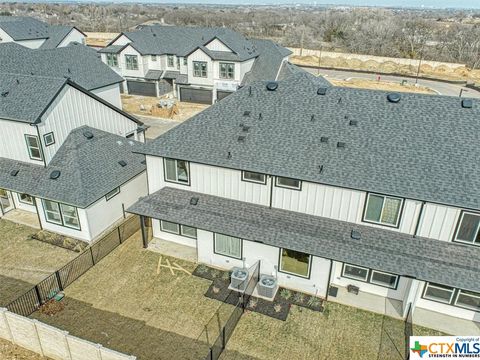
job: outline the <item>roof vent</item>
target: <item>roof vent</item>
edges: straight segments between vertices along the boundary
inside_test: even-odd
[[[61,173],[59,170],[55,170],[50,173],[50,179],[56,180],[57,179],[60,177]]]
[[[262,113],[259,113],[259,118],[257,119],[262,120],[263,118]]]
[[[351,238],[355,240],[360,240],[361,238],[361,233],[357,230],[352,230],[351,233]]]
[[[400,102],[401,98],[401,95],[398,93],[391,93],[387,95],[387,100],[392,103],[396,103]]]
[[[125,167],[127,165],[126,161],[122,160],[121,160],[117,162],[119,163],[118,164],[122,166],[123,167]]]
[[[145,159],[140,162],[140,163],[144,165],[146,165],[146,160]]]
[[[3,97],[5,97],[10,93],[8,91],[5,91],[1,93],[2,98]]]
[[[230,151],[227,153],[227,159],[231,159],[232,157],[232,155]]]
[[[83,132],[83,136],[88,139],[90,140],[91,139],[94,137],[93,133],[90,131],[87,130]]]
[[[192,197],[190,200],[190,205],[196,206],[198,204],[199,198],[197,197]]]
[[[10,174],[10,175],[14,177],[17,176],[17,175],[19,171],[20,170],[15,169],[11,171]]]
[[[244,132],[248,132],[250,128],[250,126],[244,125],[242,125],[242,131]]]
[[[244,111],[243,116],[248,117],[250,116],[250,111],[246,110],[248,111]]]
[[[462,101],[462,106],[463,108],[467,108],[469,109],[473,107],[473,101],[470,99],[465,99],[463,100]]]
[[[238,136],[238,142],[245,142],[245,136]]]
[[[315,115],[312,114],[311,117],[311,122],[314,122],[315,120]]]
[[[358,123],[357,120],[350,120],[349,125],[352,126],[357,126]]]
[[[337,148],[345,148],[345,143],[343,142],[337,142]]]
[[[321,87],[317,89],[317,95],[326,95],[327,91],[327,88],[325,87]]]
[[[249,96],[252,96],[252,88],[253,87],[249,86]]]
[[[321,137],[320,139],[321,143],[328,143],[328,139],[330,138],[327,137]]]
[[[272,81],[267,83],[266,87],[268,91],[275,91],[278,87],[278,83],[274,81]]]
[[[323,172],[324,166],[323,165],[319,165],[318,167],[319,171],[319,175],[320,174]]]

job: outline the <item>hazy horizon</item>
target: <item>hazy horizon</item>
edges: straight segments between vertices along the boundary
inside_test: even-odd
[[[131,0],[129,1],[121,0],[46,0],[42,1],[32,0],[25,0],[25,2],[52,3],[56,3],[60,2],[65,3],[94,2],[92,3],[122,3],[177,4],[205,4],[212,5],[216,4],[221,5],[293,5],[297,4],[308,5],[332,5],[363,6],[388,7],[404,7],[427,8],[436,8],[443,9],[447,8],[466,9],[480,9],[480,0],[476,1],[478,3],[474,5],[472,0],[325,0],[327,1],[300,0],[296,1],[292,0],[263,0],[259,1],[249,0],[184,0],[177,1],[173,0],[164,1],[156,0]],[[5,2],[23,2],[16,0],[8,0]]]

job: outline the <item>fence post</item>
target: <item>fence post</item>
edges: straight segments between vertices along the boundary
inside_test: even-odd
[[[35,285],[35,287],[34,287],[38,302],[39,306],[42,305],[42,301],[40,293],[38,286],[39,285]]]
[[[120,245],[122,242],[122,236],[120,230],[120,226],[121,226],[120,224],[117,228],[117,231]]]
[[[60,275],[58,270],[54,272],[56,273],[55,274],[59,288],[60,291],[63,291],[64,289],[62,284]]]
[[[225,330],[225,325],[222,329],[222,350],[224,350],[226,346]]]
[[[95,265],[95,262],[93,254],[92,248],[90,245],[90,252],[91,256],[92,264]]]
[[[34,319],[33,322],[33,324],[37,338],[40,350],[40,354],[43,356],[45,356],[43,348],[42,343],[40,336],[38,332],[38,328],[37,325],[39,322],[38,320]]]
[[[210,356],[210,360],[214,360],[213,357],[213,350],[211,347],[209,351]]]

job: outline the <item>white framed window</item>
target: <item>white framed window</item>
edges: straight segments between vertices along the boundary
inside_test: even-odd
[[[78,216],[77,208],[69,205],[63,204],[57,202],[46,200],[42,200],[45,216],[46,221],[52,223],[63,226],[78,230],[80,230],[80,224]]]
[[[355,265],[344,263],[342,271],[342,277],[354,280],[370,283],[374,285],[396,289],[399,281],[399,276],[394,274],[367,268]]]
[[[310,274],[311,255],[301,252],[282,248],[280,250],[279,271],[290,274],[306,278],[309,278]]]
[[[111,199],[120,193],[120,187],[118,187],[114,189],[113,190],[106,194],[105,199],[106,197],[106,201],[107,201]]]
[[[33,197],[27,194],[20,194],[19,192],[18,196],[19,202],[24,203],[29,205],[33,205]]]
[[[187,66],[188,62],[188,60],[185,56],[185,58],[183,58],[183,65],[186,66]]]
[[[167,55],[167,66],[170,67],[174,67],[174,55]]]
[[[47,200],[43,200],[42,202],[45,213],[46,221],[49,222],[60,225],[62,225],[62,218],[61,216],[59,204],[56,202],[51,201]]]
[[[176,65],[177,69],[180,69],[180,58],[177,57],[176,61]]]
[[[452,300],[454,296],[455,290],[454,288],[437,284],[430,283],[426,283],[423,295],[423,298],[447,304],[451,304]]]
[[[235,64],[233,63],[228,63],[220,62],[219,65],[219,77],[222,79],[234,79],[235,75]]]
[[[30,159],[42,161],[43,159],[42,153],[40,145],[40,142],[37,136],[31,135],[25,135],[26,143],[28,152]]]
[[[342,273],[342,277],[358,280],[366,282],[368,281],[369,273],[369,269],[367,268],[357,266],[349,264],[344,264],[343,270]]]
[[[55,142],[55,138],[53,132],[49,132],[43,136],[45,145],[47,147],[54,144]]]
[[[197,230],[196,228],[184,225],[181,225],[180,228],[181,235],[186,237],[195,238],[196,240],[197,236]]]
[[[162,231],[171,233],[176,234],[180,234],[180,228],[179,224],[167,221],[161,220],[161,229]]]
[[[393,227],[398,227],[400,218],[401,210],[404,199],[377,194],[368,193],[365,208],[363,221]]]
[[[242,171],[242,180],[248,182],[252,182],[262,184],[266,184],[266,175],[264,174],[254,172],[246,171]]]
[[[118,56],[117,54],[107,53],[106,56],[107,61],[107,65],[111,67],[118,67]]]
[[[216,233],[214,235],[214,253],[219,254],[225,256],[241,259],[242,255],[242,239],[222,234]]]
[[[138,56],[136,55],[125,55],[126,67],[127,70],[138,70]]]
[[[301,181],[296,179],[289,178],[283,177],[276,177],[276,186],[279,187],[297,190],[301,190]]]
[[[180,160],[165,158],[164,161],[164,169],[165,181],[178,183],[186,185],[190,185],[189,172],[190,174],[189,167],[189,162]]]
[[[396,275],[375,270],[371,270],[370,280],[369,282],[373,284],[391,288],[396,288],[397,286],[398,280],[398,276]]]
[[[461,215],[458,223],[457,230],[455,234],[454,241],[471,244],[475,245],[480,246],[480,213],[475,213],[463,211]]]
[[[455,301],[455,305],[464,308],[475,311],[480,312],[480,293],[477,293],[463,290],[459,290],[456,297]]]
[[[64,226],[75,229],[80,230],[80,225],[78,217],[77,209],[75,207],[68,205],[64,204],[60,204],[60,209]]]
[[[193,61],[193,76],[196,77],[201,77],[206,78],[207,76],[207,62],[195,61]]]

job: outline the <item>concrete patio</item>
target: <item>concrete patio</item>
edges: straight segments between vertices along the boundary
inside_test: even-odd
[[[19,224],[28,226],[37,229],[41,229],[40,223],[38,218],[38,214],[31,212],[19,209],[13,209],[5,214],[2,218]]]
[[[154,238],[149,242],[148,249],[149,250],[165,255],[196,263],[197,261],[197,249],[192,247],[191,247],[158,238]]]
[[[417,307],[413,314],[413,320],[414,324],[433,329],[449,334],[461,336],[480,336],[480,322],[477,322],[469,320],[465,320],[429,310]]]

